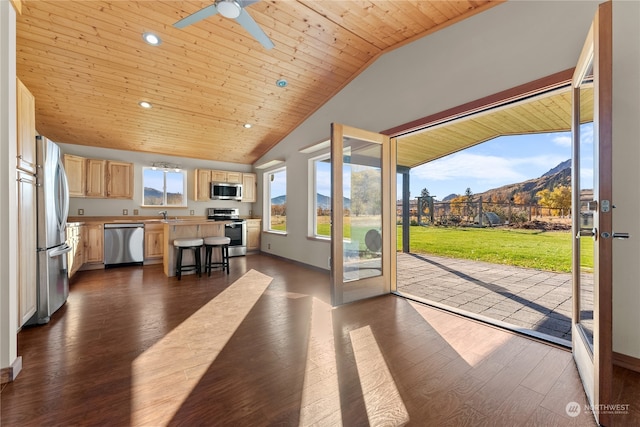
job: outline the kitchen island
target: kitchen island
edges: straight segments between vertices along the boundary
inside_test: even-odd
[[[216,236],[225,236],[225,225],[231,221],[215,221],[203,219],[187,219],[179,219],[177,220],[165,220],[161,221],[164,225],[164,245],[163,263],[164,273],[169,277],[175,276],[176,251],[173,245],[173,241],[177,238],[202,238]],[[192,251],[184,251],[182,263],[185,265],[195,264]],[[215,250],[212,256],[219,257],[219,253]],[[204,249],[201,258],[204,266]]]

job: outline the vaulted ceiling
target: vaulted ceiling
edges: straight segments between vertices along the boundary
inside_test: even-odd
[[[248,164],[252,163],[277,143],[384,53],[501,3],[482,0],[445,1],[365,0],[263,0],[248,6],[246,10],[276,45],[268,51],[233,20],[216,15],[182,29],[172,26],[175,22],[209,5],[212,1],[101,1],[23,0],[22,13],[17,20],[17,75],[36,97],[36,125],[39,132],[56,141],[67,143]],[[142,38],[144,32],[153,32],[163,40],[159,46],[147,45]],[[137,104],[141,101],[149,101],[153,107],[145,110]],[[285,88],[275,85],[280,78],[289,82]]]

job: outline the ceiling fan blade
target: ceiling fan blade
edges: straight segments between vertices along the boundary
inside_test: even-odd
[[[173,24],[174,27],[179,28],[183,28],[187,26],[214,15],[218,13],[218,11],[215,4],[212,4],[180,20]]]
[[[235,20],[241,25],[258,41],[267,49],[271,49],[275,46],[274,44],[250,15],[243,9],[242,9],[240,14]]]

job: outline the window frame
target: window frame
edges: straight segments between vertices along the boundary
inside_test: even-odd
[[[308,237],[310,239],[315,239],[325,241],[331,241],[331,235],[319,235],[317,232],[317,187],[317,163],[324,160],[329,160],[329,166],[330,164],[331,154],[329,150],[323,153],[312,157],[308,159],[308,171],[309,175],[308,184]],[[329,187],[331,184],[331,177],[329,174]],[[330,193],[327,197],[333,197]]]
[[[188,199],[187,201],[188,193],[188,184],[187,171],[184,169],[175,170],[155,168],[151,166],[144,166],[142,169],[142,194],[141,207],[147,207],[152,208],[156,207],[163,208],[188,208]],[[163,172],[163,197],[162,204],[158,205],[151,205],[145,204],[145,196],[144,192],[145,186],[145,172],[148,170],[159,171]],[[167,204],[167,172],[178,174],[181,174],[183,179],[182,184],[183,203],[179,205]]]
[[[271,210],[272,212],[271,203],[272,196],[271,193],[271,176],[281,172],[285,172],[285,197],[287,197],[287,189],[288,183],[286,175],[287,165],[272,169],[263,173],[263,204],[265,207],[264,212],[263,231],[269,233],[284,235],[288,234],[285,222],[285,230],[271,229]]]

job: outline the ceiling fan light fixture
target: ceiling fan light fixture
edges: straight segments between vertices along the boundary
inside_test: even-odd
[[[238,2],[234,0],[220,0],[216,5],[218,12],[223,16],[227,18],[234,19],[240,16],[242,8]]]

